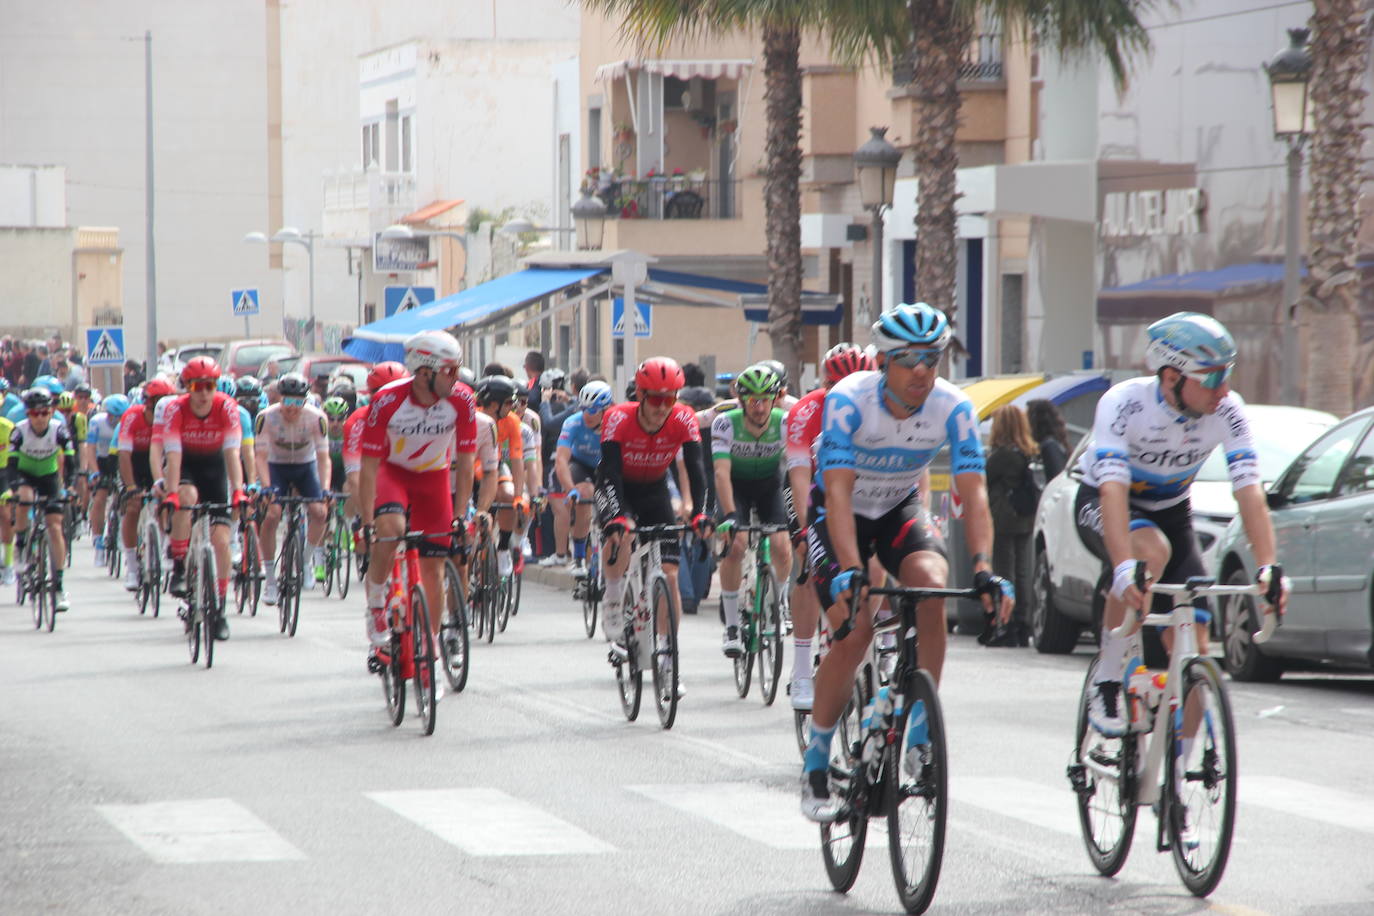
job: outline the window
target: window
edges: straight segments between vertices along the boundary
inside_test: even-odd
[[[602,117],[602,108],[594,107],[588,110],[588,157],[587,162],[589,167],[597,167],[602,164],[601,143]]]
[[[394,99],[386,101],[385,116],[386,133],[385,140],[385,170],[389,172],[397,172],[399,163],[398,110],[398,102]]]
[[[1342,468],[1368,425],[1368,417],[1335,427],[1315,443],[1295,461],[1286,474],[1279,491],[1286,501],[1298,503],[1326,498],[1331,495]]]
[[[376,167],[379,162],[379,142],[380,132],[378,123],[372,123],[363,125],[362,132],[362,165],[364,169]]]
[[[413,139],[412,134],[412,117],[408,115],[400,118],[401,171],[408,173],[413,171],[412,152]]]
[[[1366,436],[1350,460],[1342,477],[1337,494],[1339,496],[1354,495],[1374,491],[1374,436]]]

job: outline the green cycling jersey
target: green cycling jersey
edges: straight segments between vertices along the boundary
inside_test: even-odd
[[[731,474],[734,478],[757,480],[779,475],[782,465],[785,441],[783,429],[785,412],[775,407],[771,412],[761,434],[756,436],[749,431],[743,408],[736,408],[717,415],[711,425],[712,455],[715,460],[728,458],[731,462]]]

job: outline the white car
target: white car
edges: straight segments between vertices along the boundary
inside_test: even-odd
[[[1077,464],[1092,440],[1091,432],[1081,439],[1068,461],[1065,471],[1047,483],[1038,506],[1033,536],[1034,558],[1031,628],[1035,646],[1040,653],[1065,653],[1073,650],[1083,629],[1098,627],[1101,611],[1098,582],[1104,574],[1103,565],[1082,543],[1076,531],[1073,507],[1081,479]],[[1302,408],[1254,404],[1245,406],[1257,448],[1262,479],[1267,483],[1277,478],[1299,452],[1338,419],[1329,413]],[[1191,491],[1194,530],[1197,536],[1205,570],[1215,570],[1217,542],[1237,511],[1222,450],[1217,448],[1199,470]]]

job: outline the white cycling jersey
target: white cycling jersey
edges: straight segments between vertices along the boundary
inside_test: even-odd
[[[260,412],[255,420],[255,448],[265,448],[268,464],[308,464],[316,461],[318,455],[329,453],[327,418],[322,411],[307,404],[299,408],[299,412],[294,420],[287,420],[284,406],[278,403]]]
[[[1085,484],[1096,487],[1105,482],[1119,482],[1130,486],[1130,503],[1144,509],[1155,510],[1171,507],[1186,499],[1198,470],[1216,446],[1223,445],[1233,491],[1261,482],[1256,453],[1242,399],[1235,391],[1227,394],[1215,413],[1192,419],[1168,406],[1156,377],[1146,376],[1122,382],[1110,389],[1097,404],[1093,430],[1094,444],[1081,455],[1080,466]]]
[[[821,441],[817,454],[816,484],[824,491],[824,471],[843,467],[856,472],[852,500],[854,514],[876,520],[908,498],[917,488],[921,475],[947,441],[950,445],[952,474],[985,471],[977,418],[971,402],[961,389],[944,379],[937,379],[921,408],[905,420],[895,417],[883,401],[883,374],[875,370],[852,373],[834,386],[825,396]]]

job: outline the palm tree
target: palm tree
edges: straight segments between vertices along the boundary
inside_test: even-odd
[[[1358,201],[1362,184],[1361,161],[1364,72],[1368,61],[1370,37],[1368,16],[1364,0],[1313,0],[1311,51],[1314,67],[1309,86],[1315,115],[1310,161],[1309,242],[1308,269],[1302,301],[1312,341],[1321,347],[1321,357],[1307,360],[1307,405],[1343,416],[1353,410],[1355,353],[1359,341],[1357,307],[1361,276],[1357,263],[1357,239],[1360,223]]]

